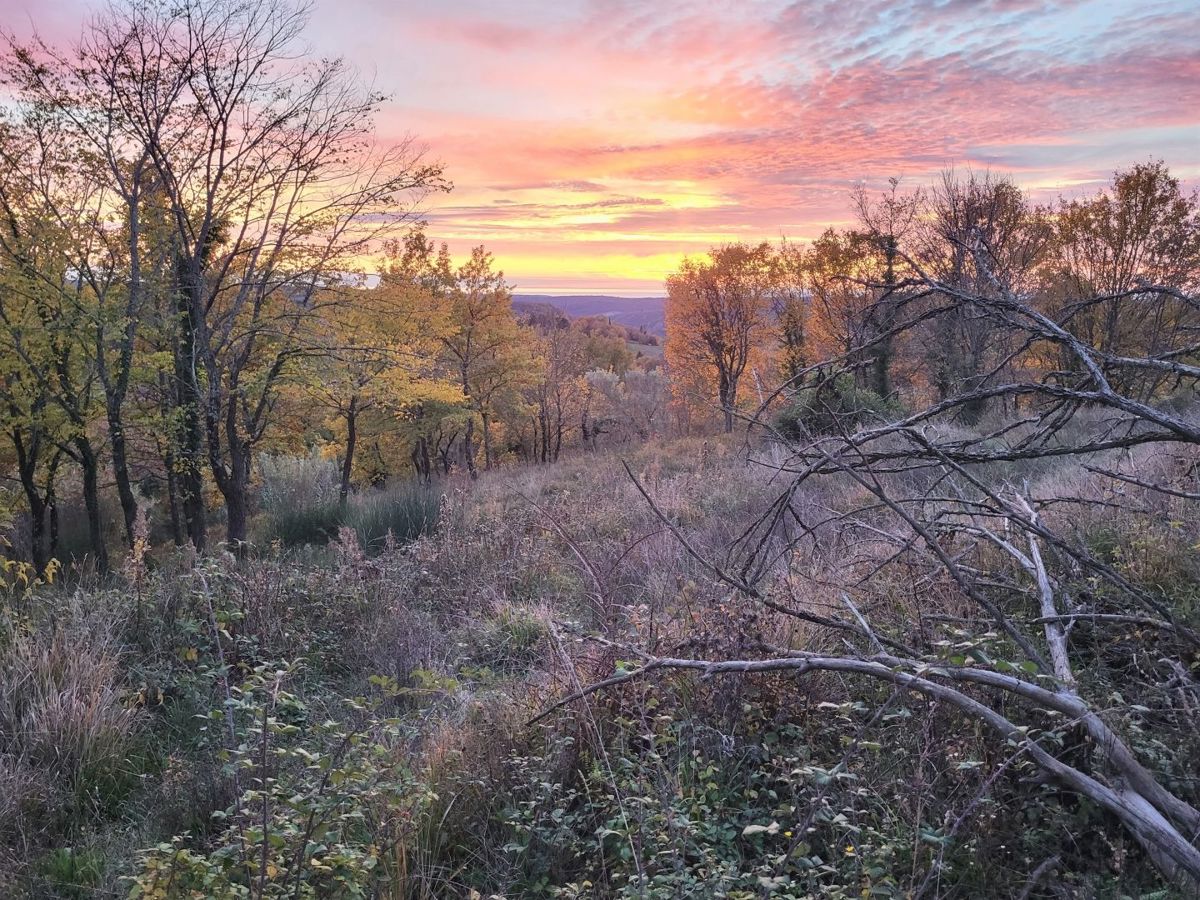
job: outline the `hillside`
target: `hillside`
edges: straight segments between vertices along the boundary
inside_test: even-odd
[[[0,900],[1200,900],[1200,143],[1187,138],[1200,119],[1200,35],[1189,3],[1042,4],[838,4],[837,15],[792,4],[443,3],[431,14],[367,0],[59,0],[3,29],[0,55]]]

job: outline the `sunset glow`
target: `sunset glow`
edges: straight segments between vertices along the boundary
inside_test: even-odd
[[[1184,0],[1134,4],[1086,0],[984,0],[724,3],[681,0],[455,0],[434,4],[409,0],[315,0],[311,33],[317,52],[346,55],[391,99],[379,128],[385,141],[411,132],[445,163],[456,188],[429,203],[430,233],[463,254],[472,244],[487,243],[518,292],[657,294],[679,258],[722,241],[812,237],[826,226],[849,221],[848,191],[860,180],[879,185],[895,174],[917,184],[949,165],[1010,171],[1039,200],[1094,189],[1117,167],[1161,156],[1190,185],[1200,176],[1200,35],[1194,3]],[[23,35],[34,17],[48,38],[73,37],[86,5],[77,0],[0,0],[5,25]]]

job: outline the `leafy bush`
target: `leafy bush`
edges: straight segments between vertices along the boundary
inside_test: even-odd
[[[385,885],[398,888],[399,897],[406,877],[404,845],[414,836],[420,810],[431,797],[407,763],[409,738],[396,719],[384,717],[384,709],[399,693],[393,681],[379,678],[376,699],[348,699],[348,724],[321,717],[296,695],[284,689],[299,668],[296,664],[279,667],[258,665],[222,708],[211,712],[214,727],[234,734],[225,752],[241,792],[233,806],[217,816],[226,826],[208,846],[198,845],[189,835],[179,835],[146,851],[129,897],[156,900],[201,896],[219,898],[278,897],[302,898],[379,896]]]

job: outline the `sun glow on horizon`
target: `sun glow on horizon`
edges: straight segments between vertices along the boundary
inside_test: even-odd
[[[662,294],[662,280],[683,258],[724,242],[808,238],[852,220],[849,192],[859,182],[882,187],[892,175],[918,185],[951,165],[1007,172],[1041,201],[1087,192],[1108,181],[1113,169],[1160,157],[1189,185],[1200,183],[1200,36],[1189,0],[1153,0],[1136,8],[1113,0],[986,0],[968,4],[883,0],[811,4],[782,0],[751,0],[733,7],[717,0],[667,0],[648,6],[639,0],[458,0],[440,5],[314,0],[311,35],[319,53],[345,56],[391,97],[378,124],[382,142],[413,134],[445,166],[455,190],[430,198],[424,209],[431,238],[447,241],[457,258],[484,242],[514,284],[533,290]],[[0,9],[18,33],[36,20],[48,39],[71,40],[76,23],[100,0],[0,0]]]

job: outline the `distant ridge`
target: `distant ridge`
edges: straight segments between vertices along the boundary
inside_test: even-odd
[[[590,316],[601,316],[621,324],[648,331],[661,337],[665,336],[664,297],[620,297],[605,295],[548,295],[514,294],[513,301],[515,309],[542,304],[552,305],[571,318]]]

